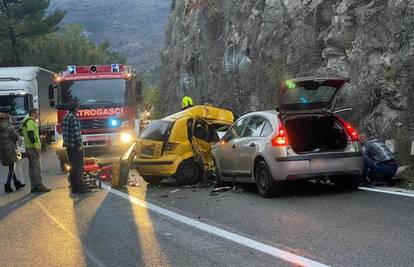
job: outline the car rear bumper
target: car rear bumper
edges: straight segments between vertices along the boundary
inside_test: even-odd
[[[176,172],[180,163],[184,160],[181,156],[171,155],[169,156],[164,156],[160,158],[156,159],[147,159],[135,158],[134,161],[135,166],[140,175],[147,176],[161,176],[168,177],[173,176]]]
[[[269,167],[275,180],[296,180],[317,178],[339,176],[353,176],[362,174],[364,166],[362,154],[359,152],[349,152],[347,153],[329,153],[325,154],[303,155],[279,158],[276,158],[274,163]]]

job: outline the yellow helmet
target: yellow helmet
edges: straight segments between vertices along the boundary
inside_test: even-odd
[[[182,100],[182,108],[187,108],[193,106],[193,102],[192,98],[188,96],[184,96]]]

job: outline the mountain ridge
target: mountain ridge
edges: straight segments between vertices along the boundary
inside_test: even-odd
[[[97,1],[89,0],[78,1],[56,0],[52,0],[49,10],[61,9],[68,12],[62,23],[65,24],[79,24],[83,26],[87,35],[95,42],[100,43],[105,40],[108,40],[113,50],[127,57],[129,64],[133,66],[138,70],[145,70],[159,63],[159,52],[164,45],[165,29],[171,4],[171,0],[133,0],[117,1],[101,0]]]

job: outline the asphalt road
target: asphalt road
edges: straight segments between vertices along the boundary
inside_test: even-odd
[[[5,195],[0,188],[0,266],[18,265],[23,266],[238,266],[284,266],[293,264],[277,257],[261,252],[258,245],[251,245],[254,241],[319,263],[334,266],[414,266],[414,198],[359,190],[351,192],[338,190],[332,186],[307,183],[295,183],[286,188],[285,194],[273,199],[262,199],[253,186],[242,185],[243,193],[229,191],[211,195],[210,189],[178,187],[173,181],[166,181],[159,187],[150,187],[135,174],[140,187],[130,187],[120,191],[95,190],[90,195],[76,196],[69,194],[65,175],[60,175],[58,162],[52,151],[43,155],[44,183],[54,189],[48,194],[30,194],[28,189]],[[18,174],[28,183],[27,162],[23,161],[18,165]],[[239,242],[230,241],[227,232],[233,233]],[[0,166],[0,178],[5,179],[5,169]],[[191,220],[203,223],[203,227],[195,227]],[[217,227],[220,231],[204,229],[207,225]],[[130,202],[124,193],[133,197]]]

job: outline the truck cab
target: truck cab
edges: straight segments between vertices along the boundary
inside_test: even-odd
[[[5,67],[0,69],[0,112],[10,115],[13,126],[17,129],[20,127],[21,123],[28,115],[29,109],[34,108],[39,109],[39,118],[38,122],[39,126],[40,134],[43,143],[42,147],[46,148],[47,143],[53,142],[54,132],[54,127],[56,123],[56,113],[54,109],[49,106],[48,93],[48,86],[53,80],[56,74],[50,71],[37,67]],[[21,147],[22,151],[25,148]]]
[[[112,65],[90,66],[69,66],[65,72],[56,78],[56,83],[50,95],[51,102],[56,98],[56,103],[58,122],[56,129],[57,140],[62,144],[62,121],[67,112],[68,103],[74,100],[79,104],[78,116],[80,120],[83,146],[87,155],[93,155],[105,152],[113,152],[119,155],[136,137],[139,130],[139,124],[137,121],[137,103],[140,99],[140,82],[136,82],[136,77],[133,72],[128,70],[126,66],[119,64],[110,64]],[[57,151],[62,167],[67,162],[66,153],[61,145]]]
[[[25,89],[22,89],[27,87],[27,82],[18,81],[11,79],[0,78],[0,92],[1,90],[0,99],[0,112],[8,114],[12,119],[12,124],[17,128],[19,124],[28,114],[29,110],[32,106],[33,96],[27,93]]]

